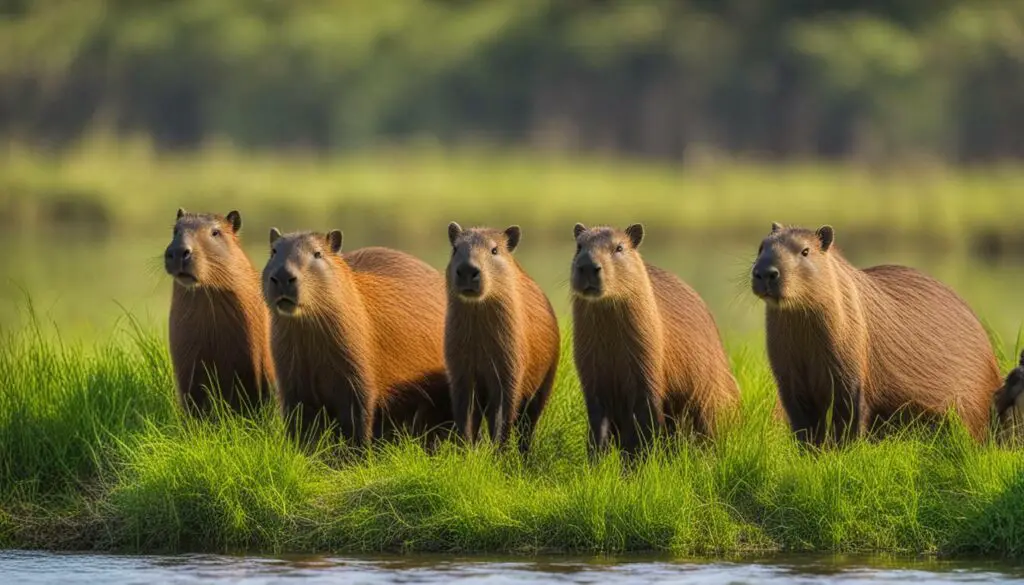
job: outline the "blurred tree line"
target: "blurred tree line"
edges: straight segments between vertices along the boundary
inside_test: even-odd
[[[446,143],[482,141],[568,151],[605,151],[675,159],[717,152],[760,158],[925,156],[965,162],[1024,157],[1024,0],[623,0],[0,0],[0,136],[59,148],[97,127],[125,133],[146,132],[161,148],[188,149],[217,136],[247,147],[293,147],[334,150],[427,136]]]

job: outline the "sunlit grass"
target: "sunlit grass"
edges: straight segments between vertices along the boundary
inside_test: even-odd
[[[293,446],[271,407],[253,420],[226,416],[215,422],[192,422],[177,415],[163,342],[151,333],[133,329],[131,334],[92,347],[66,346],[26,330],[6,337],[0,347],[0,541],[5,546],[100,548],[143,551],[393,551],[594,552],[665,551],[680,555],[714,556],[775,551],[870,552],[1024,555],[1024,453],[972,442],[955,423],[934,436],[911,432],[879,442],[860,442],[844,450],[813,454],[799,448],[772,414],[774,390],[763,355],[743,344],[730,350],[743,395],[742,413],[713,444],[695,445],[680,441],[657,445],[650,458],[636,469],[626,469],[616,452],[591,465],[585,451],[586,424],[581,394],[567,352],[553,398],[539,428],[534,452],[524,460],[516,453],[496,453],[487,443],[471,450],[448,443],[431,455],[411,439],[378,447],[358,460],[327,446],[304,452]]]

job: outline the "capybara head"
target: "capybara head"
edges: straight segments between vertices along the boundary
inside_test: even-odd
[[[512,256],[520,240],[522,230],[514,224],[503,231],[484,228],[463,229],[458,223],[451,222],[448,227],[448,235],[452,248],[452,256],[447,268],[448,292],[466,300],[484,300],[494,290],[501,289],[503,285],[516,277],[515,265]]]
[[[296,317],[306,312],[316,313],[325,298],[329,298],[333,288],[337,287],[343,262],[340,256],[343,238],[341,230],[333,230],[326,234],[306,232],[283,235],[277,228],[271,228],[270,235],[271,254],[263,273],[263,286],[265,299],[269,308],[281,316]]]
[[[824,287],[833,267],[832,260],[834,229],[826,224],[815,231],[799,228],[787,228],[778,223],[773,223],[771,234],[763,240],[751,271],[752,292],[774,308],[781,308],[801,306],[809,298]]]
[[[226,287],[230,285],[230,265],[242,252],[237,236],[241,226],[241,217],[238,211],[232,211],[225,216],[189,213],[179,208],[173,230],[172,240],[165,250],[164,259],[165,271],[172,276],[177,284],[187,288],[207,286],[212,287]]]
[[[646,268],[638,250],[644,236],[644,230],[642,224],[632,224],[622,231],[607,227],[586,228],[583,224],[578,223],[573,227],[577,248],[572,264],[570,282],[573,293],[579,298],[595,300],[629,294],[638,284],[647,282]]]

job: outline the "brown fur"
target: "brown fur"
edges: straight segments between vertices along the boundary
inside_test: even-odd
[[[271,231],[272,256],[264,271],[265,298],[272,311],[272,350],[277,364],[281,398],[286,414],[293,415],[293,432],[319,432],[323,419],[313,420],[321,414],[336,423],[342,436],[360,446],[368,444],[373,434],[380,436],[388,428],[402,427],[414,433],[424,433],[452,421],[443,353],[444,311],[444,285],[440,272],[408,254],[387,248],[371,247],[341,254],[342,235],[337,230],[329,234],[301,233],[282,236],[275,230]],[[290,276],[296,279],[293,290],[273,283],[273,277],[282,282]],[[300,405],[302,412],[292,413]],[[291,306],[281,298],[291,299]]]
[[[273,396],[274,369],[269,350],[269,316],[262,299],[259,275],[240,246],[237,232],[241,226],[241,218],[235,211],[225,216],[186,213],[179,209],[172,242],[165,251],[165,268],[174,278],[169,323],[170,352],[180,401],[185,409],[195,414],[208,412],[211,406],[211,382],[234,410],[241,411]],[[191,252],[188,262],[183,264],[182,253],[187,247]]]
[[[773,224],[773,233],[765,239],[751,275],[754,292],[766,300],[766,322],[768,355],[791,426],[802,440],[820,444],[827,439],[838,443],[868,431],[903,424],[912,419],[941,417],[952,406],[975,438],[981,441],[987,431],[993,394],[1000,385],[996,362],[988,337],[972,310],[947,286],[909,267],[886,265],[860,270],[848,263],[833,244],[834,232],[828,225],[815,232]],[[827,432],[826,412],[833,408],[832,432]]]
[[[528,451],[536,425],[550,394],[559,360],[560,342],[557,320],[549,301],[540,288],[522,269],[512,254],[519,242],[520,230],[514,225],[503,232],[484,228],[463,229],[453,222],[449,227],[449,239],[454,252],[447,268],[448,306],[445,333],[445,357],[451,387],[454,416],[459,433],[468,440],[477,440],[482,415],[486,414],[492,440],[504,446],[512,426],[519,425],[519,446],[522,453]],[[470,270],[478,271],[474,279],[468,276]]]
[[[1008,373],[1001,388],[996,392],[994,405],[999,424],[999,441],[1020,444],[1024,439],[1024,351],[1021,352],[1018,366]]]
[[[718,417],[738,403],[738,391],[715,321],[698,294],[674,275],[645,263],[637,249],[643,237],[643,228],[635,224],[623,232],[604,227],[588,229],[578,223],[575,229],[577,251],[572,268],[574,354],[587,405],[593,447],[604,448],[611,433],[627,453],[634,453],[665,424],[670,432],[683,427],[703,435],[712,435]],[[599,282],[586,274],[590,261],[601,266]]]

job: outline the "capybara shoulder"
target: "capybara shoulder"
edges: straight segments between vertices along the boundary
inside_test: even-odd
[[[456,426],[466,440],[476,440],[482,418],[486,415],[492,440],[504,446],[511,427],[518,426],[520,451],[528,451],[537,422],[546,404],[556,374],[560,343],[556,317],[549,301],[540,288],[524,271],[513,255],[521,240],[521,229],[513,225],[503,231],[486,228],[464,229],[453,221],[447,228],[452,255],[446,270],[448,301],[445,335],[445,353]]]
[[[910,267],[886,265],[859,270],[847,261],[835,245],[835,230],[829,225],[814,231],[773,224],[771,235],[763,240],[751,272],[752,291],[766,302],[767,349],[783,406],[794,430],[803,440],[840,442],[869,430],[891,428],[922,417],[936,419],[955,409],[974,436],[980,440],[987,431],[991,401],[1000,381],[990,341],[975,314],[948,286]],[[829,409],[833,416],[832,432],[827,435]]]
[[[169,322],[170,353],[180,400],[185,408],[196,413],[209,412],[213,392],[219,392],[233,409],[239,411],[256,406],[271,395],[274,372],[268,344],[269,327],[267,310],[262,301],[259,276],[240,246],[241,215],[235,210],[225,216],[189,213],[179,208],[171,240],[164,253],[165,270],[174,279]]]
[[[588,406],[593,444],[602,448],[611,434],[629,452],[634,452],[667,422],[670,430],[683,426],[702,434],[712,434],[717,418],[737,401],[738,391],[715,322],[701,298],[676,276],[645,263],[638,250],[645,234],[642,225],[634,224],[621,231],[606,227],[587,228],[580,223],[573,229],[577,247],[570,276],[573,295],[574,356]]]

